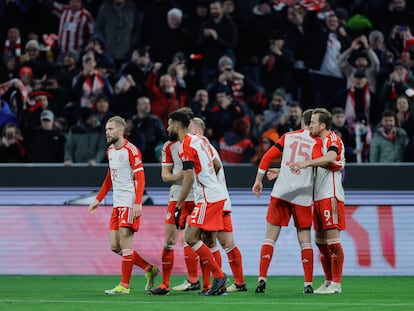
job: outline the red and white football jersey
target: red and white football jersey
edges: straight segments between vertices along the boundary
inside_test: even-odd
[[[278,141],[265,155],[260,163],[258,172],[264,174],[269,167],[272,158],[277,156],[283,151],[280,171],[272,189],[271,196],[296,204],[304,206],[312,205],[313,197],[313,171],[312,167],[302,169],[295,173],[290,170],[290,165],[295,162],[300,162],[312,159],[312,154],[316,141],[310,134],[309,130],[299,130],[284,134]]]
[[[210,144],[211,147],[214,153],[216,159],[220,162],[221,166],[221,167],[217,174],[217,178],[219,183],[223,188],[225,191],[226,197],[226,201],[224,206],[223,211],[228,212],[232,211],[232,205],[227,186],[224,169],[223,164],[219,155],[218,151]],[[208,141],[206,137],[205,139]]]
[[[344,201],[345,198],[342,183],[342,170],[345,164],[344,145],[340,137],[335,132],[331,131],[328,136],[321,140],[321,144],[318,144],[318,149],[319,156],[323,156],[330,150],[333,148],[339,151],[338,152],[335,163],[327,167],[317,167],[314,189],[314,200],[316,201],[328,198],[335,198],[340,201]],[[319,157],[316,152],[314,156]]]
[[[108,148],[107,153],[109,162],[109,166],[112,183],[113,193],[113,206],[117,207],[121,206],[132,207],[135,200],[135,186],[134,173],[144,169],[143,166],[141,153],[136,146],[126,140],[123,146],[117,149],[112,145]]]
[[[182,162],[179,156],[179,151],[182,144],[178,141],[168,141],[163,145],[162,152],[162,158],[161,165],[164,166],[172,167],[172,174],[176,174],[182,171]],[[177,201],[181,191],[182,185],[182,181],[180,181],[170,186],[169,197],[170,201]],[[185,201],[194,201],[193,191],[191,191],[187,197]]]
[[[194,193],[194,198],[196,203],[205,202],[212,203],[221,201],[226,199],[226,195],[222,185],[219,184],[215,171],[213,161],[214,157],[214,153],[211,148],[210,144],[198,136],[189,134],[187,134],[183,139],[180,151],[180,157],[183,162],[190,161],[194,163],[194,167],[195,179],[193,187]]]

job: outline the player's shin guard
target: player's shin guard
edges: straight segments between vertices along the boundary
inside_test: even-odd
[[[194,251],[198,254],[203,264],[207,264],[212,273],[214,278],[218,278],[220,279],[224,278],[224,274],[212,255],[210,249],[201,241],[196,242],[192,247]]]
[[[121,267],[122,271],[122,275],[120,284],[125,288],[129,288],[130,281],[133,267],[133,257],[134,257],[132,249],[123,249],[122,252],[122,262]]]
[[[343,266],[344,260],[344,254],[343,249],[341,243],[338,238],[334,240],[328,240],[328,247],[330,251],[331,270],[332,276],[332,281],[336,283],[341,283]]]
[[[302,243],[301,246],[301,256],[304,273],[304,282],[308,283],[312,283],[313,277],[313,264],[314,262],[313,251],[311,243]]]
[[[271,239],[265,239],[261,247],[260,264],[259,278],[260,277],[266,279],[269,266],[273,256],[274,248],[275,241]]]
[[[198,267],[199,257],[197,254],[189,245],[185,244],[184,247],[184,255],[186,267],[187,267],[188,279],[191,283],[196,283],[198,280]]]
[[[332,281],[331,260],[330,251],[328,246],[323,240],[315,239],[315,242],[319,249],[319,257],[325,277],[326,282],[327,281]]]
[[[240,251],[237,246],[232,247],[234,248],[225,249],[225,253],[226,252],[228,257],[228,261],[234,277],[234,280],[237,285],[241,285],[245,283],[243,272],[242,263],[242,257]]]
[[[162,283],[168,288],[169,288],[169,284],[170,278],[174,263],[174,245],[164,245],[163,251],[162,254]]]

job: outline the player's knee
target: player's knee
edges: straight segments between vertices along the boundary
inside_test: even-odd
[[[121,256],[122,256],[122,250],[118,247],[111,247],[111,251]]]
[[[170,250],[174,250],[175,246],[175,242],[174,244],[166,243],[165,242],[164,247],[165,249]]]

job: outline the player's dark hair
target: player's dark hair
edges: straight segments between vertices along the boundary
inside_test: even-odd
[[[331,129],[332,119],[332,115],[327,109],[323,108],[316,108],[313,110],[313,114],[318,114],[318,120],[320,124],[324,123],[326,127],[327,131]]]
[[[192,109],[187,109],[181,108],[179,109],[174,111],[169,114],[169,119],[178,122],[182,125],[183,128],[188,128],[189,125],[191,120],[194,115],[191,110]],[[189,112],[190,110],[191,112],[191,113]]]

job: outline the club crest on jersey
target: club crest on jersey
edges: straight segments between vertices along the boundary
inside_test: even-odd
[[[125,155],[123,154],[122,153],[119,157],[119,161],[122,162],[125,160]]]

